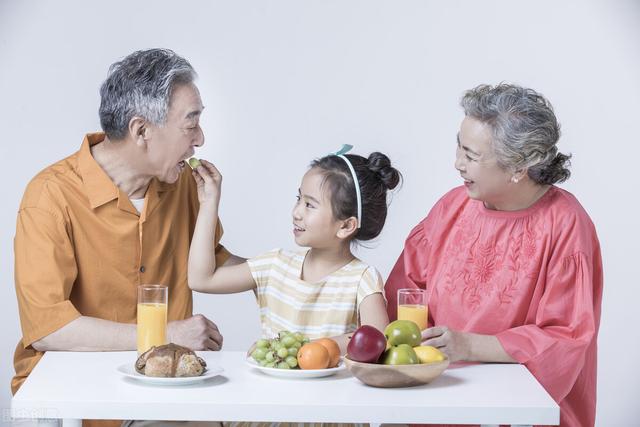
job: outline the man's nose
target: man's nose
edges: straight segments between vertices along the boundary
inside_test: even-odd
[[[193,145],[197,147],[200,147],[204,145],[204,134],[201,128],[200,127],[198,134],[192,142],[192,146]]]

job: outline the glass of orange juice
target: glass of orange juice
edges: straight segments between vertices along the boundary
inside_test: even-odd
[[[146,284],[138,286],[137,313],[137,350],[139,355],[143,353],[152,347],[166,344],[167,314],[168,290],[166,286],[160,285],[149,285]]]
[[[428,317],[428,311],[426,290],[413,288],[411,289],[398,289],[398,305],[397,316],[398,320],[410,320],[415,322],[421,330],[427,329]]]

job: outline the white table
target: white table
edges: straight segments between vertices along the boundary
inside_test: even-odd
[[[244,352],[221,351],[206,354],[225,369],[222,374],[197,385],[181,386],[152,386],[118,375],[115,367],[136,360],[136,352],[47,352],[13,399],[11,411],[14,418],[50,418],[63,419],[64,426],[80,426],[82,419],[210,420],[247,421],[414,423],[553,425],[559,424],[559,407],[526,369],[522,365],[498,364],[473,365],[450,369],[429,385],[399,389],[383,389],[366,386],[345,370],[331,377],[312,379],[284,379],[271,377],[246,366]]]

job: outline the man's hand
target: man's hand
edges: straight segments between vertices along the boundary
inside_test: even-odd
[[[437,348],[447,355],[451,362],[469,360],[471,351],[471,334],[456,331],[452,330],[445,326],[436,326],[422,331],[422,345],[429,345]]]
[[[169,322],[167,330],[168,336],[168,341],[195,350],[212,350],[216,351],[222,349],[223,338],[215,324],[200,313],[184,320]]]

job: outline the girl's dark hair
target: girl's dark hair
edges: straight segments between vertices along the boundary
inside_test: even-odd
[[[345,155],[351,163],[356,173],[359,182],[362,204],[361,228],[354,234],[353,240],[364,241],[371,240],[379,235],[384,225],[387,214],[387,191],[396,188],[401,181],[402,176],[398,170],[391,166],[390,160],[384,153],[374,152],[367,158],[350,153]],[[312,162],[310,166],[318,169],[325,175],[324,182],[330,191],[332,208],[335,218],[342,220],[352,217],[357,217],[357,199],[354,181],[348,166],[343,159],[335,155],[329,155]]]

